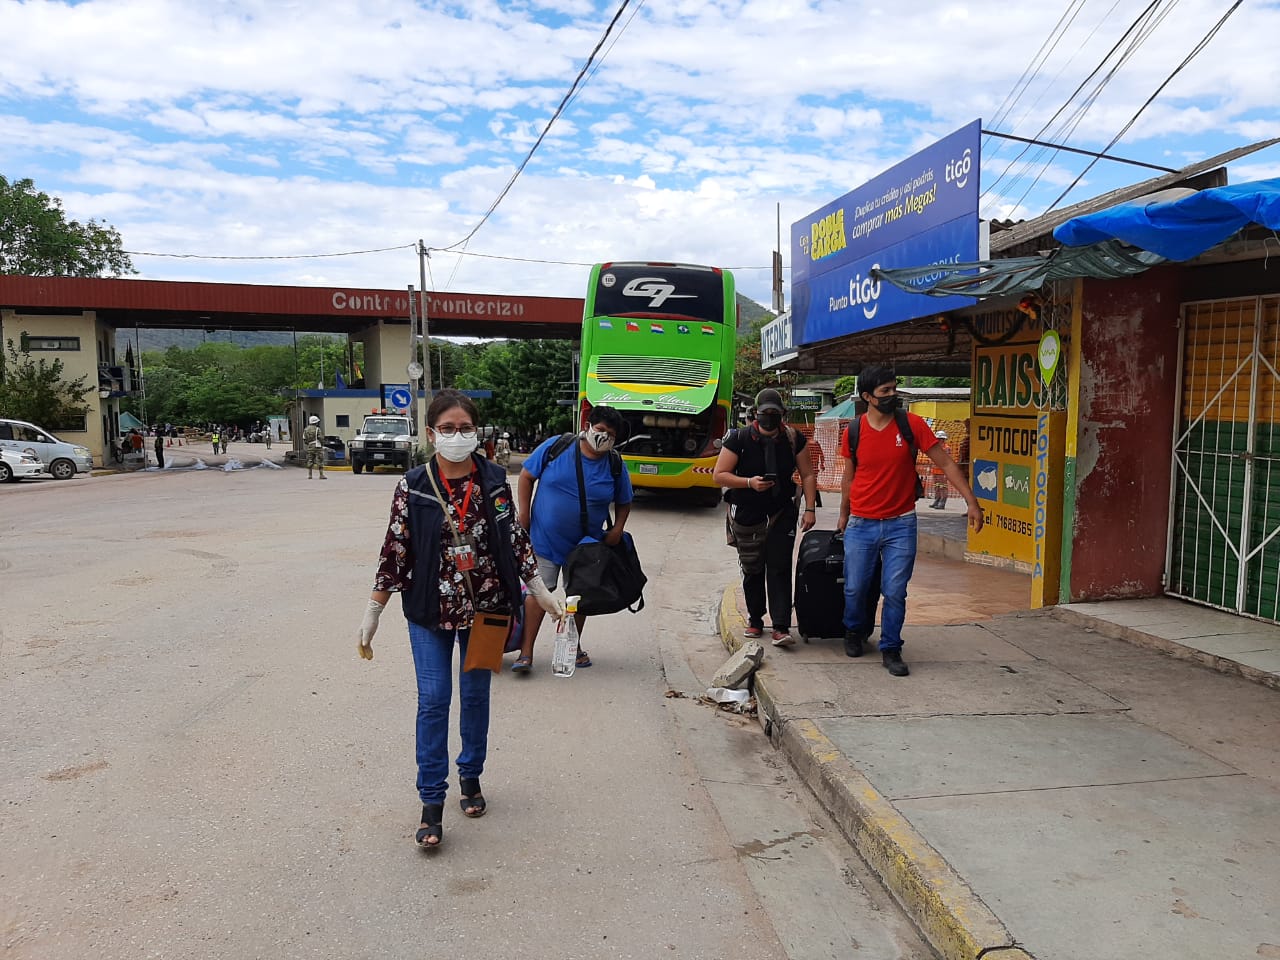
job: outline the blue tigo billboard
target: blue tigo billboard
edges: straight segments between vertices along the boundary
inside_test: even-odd
[[[978,212],[981,120],[977,120],[792,225],[791,240],[793,334],[797,345],[810,344],[972,304],[972,297],[932,298],[906,292],[870,277],[873,268],[901,268],[976,261],[979,254]]]

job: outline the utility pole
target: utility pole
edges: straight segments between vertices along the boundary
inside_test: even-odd
[[[432,395],[431,384],[431,361],[429,347],[428,314],[428,300],[426,286],[426,261],[428,254],[421,237],[418,241],[420,292],[420,304],[418,312],[421,324],[421,335],[423,346],[424,384],[425,385],[424,400],[425,404],[429,406]]]
[[[409,415],[416,429],[419,407],[418,384],[424,370],[418,359],[418,323],[417,302],[414,285],[410,284],[407,288],[409,311],[409,359],[405,369],[410,393]]]

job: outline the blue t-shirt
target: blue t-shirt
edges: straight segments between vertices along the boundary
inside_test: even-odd
[[[558,565],[564,563],[569,553],[581,541],[580,506],[575,460],[581,455],[588,516],[588,536],[601,539],[610,504],[626,505],[632,502],[634,493],[625,465],[615,483],[609,455],[594,459],[581,453],[577,440],[546,466],[547,453],[559,437],[553,437],[537,447],[522,466],[537,482],[533,503],[530,535],[536,556]]]

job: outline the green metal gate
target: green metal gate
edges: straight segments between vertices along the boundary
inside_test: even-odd
[[[1182,394],[1174,445],[1167,587],[1168,594],[1238,613],[1280,622],[1280,296],[1184,304],[1181,352]]]

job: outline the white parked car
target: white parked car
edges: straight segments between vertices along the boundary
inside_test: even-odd
[[[32,454],[4,449],[0,449],[0,482],[15,482],[23,478],[37,476],[43,472],[44,468],[40,460]]]
[[[92,454],[86,447],[61,441],[44,429],[24,421],[0,418],[0,448],[15,452],[31,454],[40,460],[45,470],[58,480],[69,479],[79,473],[91,473],[93,466]]]

